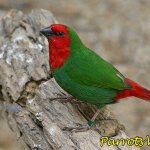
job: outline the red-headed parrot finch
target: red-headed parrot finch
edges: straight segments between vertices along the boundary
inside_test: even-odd
[[[84,45],[75,31],[69,27],[62,24],[53,24],[49,27],[45,28],[40,31],[43,35],[47,37],[49,45],[49,62],[52,73],[52,75],[55,79],[58,84],[66,91],[74,97],[84,102],[90,103],[95,105],[100,108],[108,104],[114,103],[119,101],[123,98],[133,96],[146,100],[150,101],[150,91],[141,86],[135,82],[125,77],[112,65],[106,61],[90,49]],[[91,126],[99,112],[99,109],[91,120],[87,123]]]

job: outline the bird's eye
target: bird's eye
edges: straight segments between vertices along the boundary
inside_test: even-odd
[[[64,32],[56,32],[55,34],[56,36],[60,36],[64,35]]]

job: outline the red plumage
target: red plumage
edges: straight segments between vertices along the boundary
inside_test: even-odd
[[[123,98],[127,97],[134,96],[138,98],[140,98],[144,100],[150,100],[150,90],[147,89],[143,87],[137,83],[131,80],[126,78],[125,81],[126,82],[130,84],[132,88],[130,89],[126,89],[118,92],[114,99],[117,101],[118,101]]]
[[[69,49],[70,39],[67,28],[66,26],[61,26],[58,24],[54,25],[51,25],[51,30],[54,32],[60,31],[64,32],[64,35],[63,36],[59,36],[55,35],[49,37],[48,42],[49,40],[49,59],[50,57],[49,62],[50,66],[52,70],[53,70],[58,67],[62,66],[65,62],[65,61],[69,55],[70,47]]]

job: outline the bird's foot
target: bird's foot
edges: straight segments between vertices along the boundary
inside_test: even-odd
[[[89,120],[87,123],[83,124],[76,123],[76,126],[74,127],[64,127],[63,130],[65,131],[78,132],[83,132],[88,130],[91,129],[94,123],[94,121],[93,120]]]
[[[66,127],[62,130],[68,131],[79,132],[83,132],[88,130],[91,129],[94,123],[94,122],[100,111],[101,110],[97,110],[97,111],[94,115],[87,123],[83,125],[79,124],[75,124],[78,126],[74,127]]]
[[[74,127],[64,127],[63,130],[65,131],[78,132],[83,132],[88,130],[92,127],[87,124],[82,124],[84,125],[80,124],[76,124],[76,126]]]
[[[78,104],[85,103],[77,100],[72,96],[64,96],[62,97],[51,98],[48,100],[53,101],[55,100],[65,104],[66,103],[71,102],[75,104]]]
[[[72,96],[65,96],[61,97],[51,98],[48,100],[53,101],[55,100],[61,102],[62,103],[66,103],[70,102],[75,98]]]

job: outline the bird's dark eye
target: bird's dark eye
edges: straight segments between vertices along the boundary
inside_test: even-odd
[[[56,36],[60,36],[64,35],[64,32],[56,32],[55,34]]]

